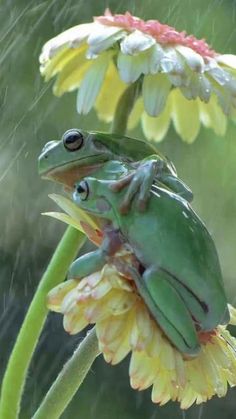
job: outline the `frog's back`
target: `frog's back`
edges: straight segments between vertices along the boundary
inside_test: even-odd
[[[153,265],[166,271],[182,285],[188,289],[189,288],[206,307],[206,311],[209,311],[206,321],[206,330],[210,329],[228,320],[227,309],[227,303],[225,295],[219,261],[216,249],[212,239],[204,224],[185,200],[160,188],[155,188],[155,190],[149,204],[148,210],[144,213],[133,212],[132,217],[126,216],[122,217],[124,222],[124,233],[135,251],[137,257],[145,267]],[[213,314],[211,311],[213,306]],[[150,237],[150,230],[152,233]]]

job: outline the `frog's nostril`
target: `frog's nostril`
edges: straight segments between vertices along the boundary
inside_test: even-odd
[[[48,154],[45,154],[44,157],[46,160],[48,158]]]

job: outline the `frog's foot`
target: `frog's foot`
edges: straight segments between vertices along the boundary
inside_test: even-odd
[[[103,250],[101,248],[97,250],[83,255],[74,261],[70,267],[68,273],[67,278],[70,279],[81,279],[89,275],[102,269],[106,261],[106,256]]]
[[[149,199],[151,187],[157,172],[157,161],[151,160],[144,163],[140,164],[137,169],[121,179],[115,182],[111,185],[111,189],[115,192],[121,191],[124,187],[128,186],[127,190],[122,203],[120,207],[120,211],[123,215],[129,212],[133,200],[137,195],[137,207],[139,211],[145,211]]]
[[[206,298],[207,291],[203,299],[203,293],[198,293],[196,289],[192,290],[189,282],[188,284],[181,279],[175,276],[170,272],[165,271],[168,275],[168,280],[171,285],[175,288],[178,293],[183,300],[192,317],[200,330],[207,331],[213,330],[215,328],[220,324],[228,324],[229,320],[229,313],[227,305],[227,301],[225,295],[223,287],[219,290],[217,300],[213,295],[210,299],[210,295]]]
[[[156,268],[150,268],[145,271],[141,278],[137,272],[132,272],[132,276],[135,282],[139,292],[145,301],[152,315],[174,346],[180,351],[191,356],[199,354],[200,346],[194,322],[188,309],[179,294],[169,281],[169,274],[160,269]]]
[[[175,193],[189,202],[192,202],[193,198],[193,194],[190,188],[180,179],[176,176],[166,173],[161,173],[163,174],[157,176],[157,179],[162,183],[164,187],[166,187],[171,190],[170,191]]]

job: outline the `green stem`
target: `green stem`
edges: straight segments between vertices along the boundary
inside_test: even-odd
[[[127,127],[128,119],[133,107],[136,100],[139,95],[140,89],[140,84],[138,80],[137,82],[133,83],[126,89],[121,97],[118,102],[112,125],[111,132],[123,135],[125,135]]]
[[[94,360],[99,353],[98,345],[95,328],[95,326],[87,335],[86,337],[78,347],[68,362],[64,366],[61,372],[56,379],[42,403],[32,418],[33,419],[43,419],[47,418],[54,419],[58,419],[68,405],[89,371]]]
[[[10,357],[2,384],[2,390],[0,408],[0,419],[16,419],[19,413],[21,396],[22,396],[28,368],[36,346],[39,337],[47,316],[48,310],[46,306],[46,297],[48,292],[55,286],[64,280],[69,266],[76,256],[79,249],[84,242],[85,235],[71,227],[69,227],[62,238],[37,289],[17,338],[16,342]]]

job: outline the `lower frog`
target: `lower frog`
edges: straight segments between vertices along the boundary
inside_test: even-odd
[[[119,243],[128,243],[140,264],[141,268],[137,269],[130,267],[130,273],[140,294],[145,301],[152,315],[173,344],[183,353],[193,356],[199,352],[200,348],[197,331],[211,331],[220,324],[226,324],[229,319],[227,304],[217,252],[213,241],[205,226],[186,200],[158,185],[152,187],[148,209],[142,213],[137,211],[133,201],[130,213],[124,215],[120,213],[119,208],[125,194],[125,190],[115,194],[112,189],[114,182],[128,174],[129,168],[126,164],[112,161],[106,164],[95,178],[87,177],[77,185],[73,197],[78,206],[87,212],[101,218],[103,222],[104,239],[100,248],[95,251],[81,257],[74,262],[69,271],[69,278],[81,278],[102,268],[114,251]]]
[[[174,166],[170,160],[164,156],[151,144],[141,140],[115,134],[109,134],[97,132],[89,132],[79,129],[71,129],[64,133],[61,141],[52,141],[46,144],[39,157],[39,174],[43,177],[59,182],[71,188],[75,182],[92,173],[95,178],[95,172],[104,164],[110,160],[118,160],[129,163],[131,167],[128,175],[121,180],[117,180],[113,185],[114,191],[119,191],[126,187],[126,192],[123,196],[123,201],[120,206],[120,211],[124,213],[128,212],[133,198],[137,195],[137,208],[143,212],[146,208],[150,193],[150,189],[154,179],[162,183],[164,187],[182,196],[190,202],[193,196],[191,190],[178,177]]]

